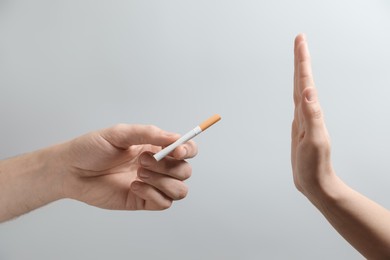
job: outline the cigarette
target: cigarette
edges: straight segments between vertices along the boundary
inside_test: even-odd
[[[221,119],[220,115],[216,114],[214,115],[203,122],[190,131],[185,134],[180,138],[176,141],[163,149],[157,153],[153,156],[156,160],[157,161],[159,161],[165,157],[180,145],[190,140],[217,122]]]

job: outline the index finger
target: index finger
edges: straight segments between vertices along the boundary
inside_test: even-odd
[[[175,141],[179,136],[178,134],[174,134],[163,130],[155,126],[151,125],[138,125],[118,124],[118,125],[105,129],[100,132],[100,136],[110,143],[114,146],[121,149],[128,149],[132,145],[146,144],[150,144],[158,146],[165,146]]]
[[[307,43],[304,37],[302,35],[302,40],[298,41],[296,48],[296,65],[298,69],[297,68],[296,79],[296,91],[300,99],[302,93],[306,88],[310,87],[314,87],[314,81],[312,73],[311,60],[309,51]]]
[[[294,103],[296,107],[299,104],[300,100],[300,94],[301,94],[298,87],[298,76],[299,72],[298,59],[298,47],[304,40],[304,35],[302,34],[297,35],[294,42],[294,76],[293,89],[294,87],[293,93]]]

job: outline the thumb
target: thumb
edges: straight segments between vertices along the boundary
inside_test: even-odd
[[[105,129],[100,132],[100,135],[106,140],[114,146],[121,149],[128,149],[131,145],[148,144],[159,146],[165,146],[177,140],[180,136],[177,134],[167,132],[155,126],[149,125],[138,125],[118,124],[118,125]]]
[[[307,134],[319,132],[323,130],[325,125],[324,123],[322,110],[319,102],[316,89],[313,87],[307,87],[302,93],[302,103],[301,105],[306,127]]]

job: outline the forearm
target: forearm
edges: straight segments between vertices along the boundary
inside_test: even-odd
[[[390,212],[386,209],[359,193],[349,187],[336,176],[332,176],[330,180],[319,188],[316,194],[312,193],[308,197],[312,202],[322,213],[337,231],[353,246],[363,255],[369,259],[390,259]]]
[[[61,160],[59,154],[59,146],[55,146],[47,148],[6,160],[0,161],[0,222],[14,218],[63,197],[62,193]]]

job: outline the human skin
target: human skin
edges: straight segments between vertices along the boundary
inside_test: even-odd
[[[336,174],[331,161],[331,149],[330,140],[323,116],[313,78],[311,66],[311,60],[305,36],[301,34],[296,37],[294,47],[294,102],[295,106],[294,119],[292,125],[292,134],[291,157],[294,183],[297,189],[305,195],[318,209],[338,232],[354,247],[364,256],[369,259],[390,259],[390,212],[386,209],[346,185]]]
[[[151,155],[181,137],[177,134],[170,133],[153,126],[120,124],[113,127],[89,133],[67,142],[22,155],[11,159],[0,161],[0,222],[11,219],[54,201],[65,198],[75,199],[100,208],[118,210],[163,210],[169,208],[174,200],[181,200],[187,195],[188,189],[184,181],[190,177],[192,170],[190,164],[184,160],[193,157],[197,154],[197,147],[193,140],[178,147],[169,156],[158,162]]]

